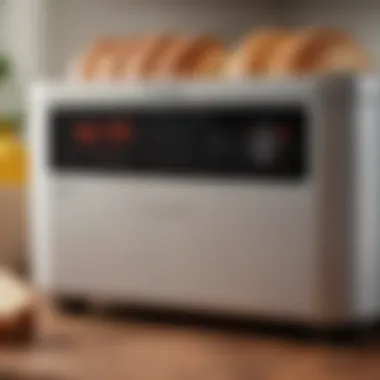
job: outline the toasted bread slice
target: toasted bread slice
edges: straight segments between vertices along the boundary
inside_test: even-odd
[[[362,72],[370,71],[372,65],[370,56],[365,50],[365,49],[355,44],[339,44],[327,47],[316,60],[314,65],[311,70],[312,73],[320,73],[345,72],[349,73]]]
[[[232,78],[261,75],[265,74],[269,62],[275,49],[288,37],[289,32],[281,29],[274,28],[270,28],[252,33],[242,41],[231,55],[225,66],[223,74],[225,77]]]
[[[125,66],[123,76],[124,79],[142,79],[154,76],[159,61],[161,57],[176,41],[176,36],[170,33],[154,33],[156,34],[149,35],[141,39],[139,44],[136,48],[127,65]]]
[[[105,54],[98,60],[96,68],[94,70],[93,79],[97,81],[101,80],[108,81],[113,81],[122,79],[124,74],[125,67],[127,67],[130,60],[136,48],[137,41],[131,38],[121,38],[115,42],[113,49]]]
[[[206,52],[200,56],[194,67],[192,75],[195,78],[205,78],[203,79],[212,78],[216,78],[222,76],[225,65],[228,58],[229,57],[228,50],[221,46],[215,46],[215,47]]]
[[[368,55],[352,38],[342,31],[333,29],[324,28],[317,28],[315,29],[301,30],[282,42],[276,49],[273,54],[267,70],[269,75],[277,76],[280,75],[299,75],[310,74],[333,71],[360,71],[367,70],[370,66],[370,60]]]
[[[80,56],[74,63],[71,74],[71,77],[76,80],[85,81],[91,81],[96,78],[97,72],[99,66],[99,62],[103,60],[108,56],[113,54],[115,48],[119,42],[118,38],[112,37],[104,37],[98,41],[94,42],[91,47]]]
[[[160,62],[157,69],[157,75],[162,77],[185,78],[192,78],[201,65],[202,57],[203,57],[211,52],[219,51],[223,49],[223,44],[216,38],[212,36],[202,35],[195,36],[187,36],[180,40],[170,48],[170,49]]]

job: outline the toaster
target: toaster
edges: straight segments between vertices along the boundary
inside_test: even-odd
[[[159,83],[133,83],[116,85],[40,83],[33,87],[30,99],[29,135],[32,152],[32,173],[30,197],[31,264],[35,284],[54,296],[114,303],[137,304],[228,315],[322,324],[340,324],[375,321],[380,312],[379,207],[380,175],[379,83],[376,78],[327,77],[322,78],[200,83],[193,82]]]

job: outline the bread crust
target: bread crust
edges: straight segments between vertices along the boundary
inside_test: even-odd
[[[37,324],[37,301],[29,288],[11,274],[2,269],[0,273],[0,343],[19,342],[29,340],[35,336]]]
[[[36,333],[37,324],[36,311],[34,306],[30,305],[24,308],[13,315],[8,317],[0,316],[0,343],[17,342],[21,342],[28,341],[34,338]]]

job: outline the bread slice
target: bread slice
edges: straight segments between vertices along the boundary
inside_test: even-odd
[[[221,46],[216,46],[210,49],[200,56],[194,67],[192,75],[195,78],[208,79],[221,77],[228,57],[229,57],[228,50]]]
[[[231,55],[224,68],[223,73],[224,76],[230,78],[237,78],[249,76],[259,76],[265,74],[270,59],[275,49],[288,37],[289,32],[285,30],[274,28],[263,29],[252,33],[245,38],[234,51]]]
[[[114,46],[112,50],[108,51],[99,58],[93,73],[93,80],[100,81],[113,81],[121,79],[123,76],[125,68],[134,52],[136,41],[132,39],[125,38],[121,38],[117,41],[115,41]]]
[[[112,54],[119,41],[116,37],[105,37],[93,43],[89,50],[84,52],[79,58],[75,61],[72,74],[73,79],[81,81],[92,81],[96,76],[97,70],[99,66],[99,62],[109,55]]]
[[[312,73],[327,73],[338,72],[342,73],[345,72],[349,73],[362,72],[366,72],[370,70],[372,65],[370,56],[363,48],[358,45],[352,44],[339,44],[327,47],[315,61],[315,63],[311,70]]]
[[[146,36],[139,41],[139,43],[124,70],[123,75],[123,79],[145,79],[154,76],[157,66],[157,64],[161,57],[176,41],[176,36],[170,33],[163,32],[165,33],[158,33]]]
[[[175,40],[173,40],[171,44],[161,53],[154,66],[154,70],[152,70],[151,76],[157,78],[165,78],[169,77],[173,75],[170,71],[170,67],[172,60],[173,62],[174,57],[178,55],[178,51],[182,48],[183,45],[187,43],[188,38],[184,36],[176,36]]]
[[[162,77],[185,78],[192,78],[200,66],[203,57],[211,52],[220,51],[223,49],[223,44],[216,37],[205,35],[198,35],[194,36],[188,36],[181,38],[175,45],[174,43],[158,65],[157,74]]]
[[[321,73],[326,73],[332,71],[352,71],[356,72],[366,70],[370,67],[370,59],[367,53],[348,35],[344,32],[339,30],[326,28],[316,28],[298,31],[291,37],[285,40],[276,48],[268,65],[267,71],[269,75],[275,76],[288,75],[299,75]]]
[[[29,340],[34,335],[36,324],[36,301],[30,289],[12,274],[4,269],[0,270],[0,342],[9,341]]]

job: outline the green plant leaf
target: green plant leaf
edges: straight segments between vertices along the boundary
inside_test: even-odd
[[[9,61],[4,57],[1,57],[0,55],[0,81],[3,80],[10,75],[11,70]]]

